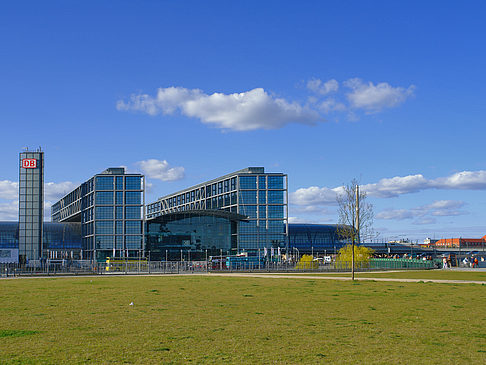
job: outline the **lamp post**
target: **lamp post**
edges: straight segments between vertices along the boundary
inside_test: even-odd
[[[222,249],[220,249],[220,270],[222,270],[222,264],[223,258],[222,254],[223,256],[222,251]]]

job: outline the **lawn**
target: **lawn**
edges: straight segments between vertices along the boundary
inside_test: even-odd
[[[417,279],[430,280],[438,279],[439,280],[455,280],[478,281],[482,281],[486,282],[486,271],[467,271],[445,270],[438,269],[440,270],[413,270],[373,272],[355,272],[356,277],[377,278]],[[314,273],[310,272],[298,274],[295,275],[315,276],[324,275],[350,277],[351,273],[334,272],[336,273],[326,273],[318,272]],[[285,275],[292,275],[292,273],[285,273]]]
[[[486,286],[473,284],[454,284],[332,281],[324,280],[193,276],[179,276],[64,278],[0,280],[0,364],[34,364],[135,363],[139,364],[232,363],[236,364],[301,363],[372,363],[392,364],[435,363],[486,363]]]

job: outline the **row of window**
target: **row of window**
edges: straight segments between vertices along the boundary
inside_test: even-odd
[[[103,191],[101,192],[97,191],[95,197],[95,203],[98,205],[113,205],[115,201],[117,205],[118,204],[125,204],[130,205],[141,204],[142,196],[142,192],[137,192],[127,191],[123,195],[123,191],[119,192],[118,191],[114,194],[113,192]]]
[[[122,233],[129,234],[142,234],[142,221],[115,221],[115,225],[113,221],[95,221],[95,234],[124,234]]]
[[[112,206],[96,206],[96,219],[123,219],[125,214],[125,219],[141,219],[141,206],[125,206],[127,207],[119,206],[114,207]]]
[[[123,190],[124,186],[126,190],[141,190],[142,180],[142,176],[96,176],[96,190]]]
[[[96,247],[98,249],[141,249],[143,240],[142,241],[142,236],[138,235],[134,236],[106,236],[98,235],[95,237]],[[86,240],[85,242],[87,249],[92,249],[92,240]]]

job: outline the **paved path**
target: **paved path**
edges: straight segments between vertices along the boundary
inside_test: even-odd
[[[335,276],[324,276],[326,275],[313,276],[278,274],[265,274],[243,273],[211,273],[207,275],[218,276],[249,277],[258,278],[282,278],[301,279],[336,280],[347,281],[351,280],[351,277]],[[387,278],[365,277],[355,277],[355,280],[360,281],[373,281],[396,282],[425,282],[442,283],[465,284],[482,284],[486,285],[486,281],[466,280],[454,280],[432,279],[420,279],[398,278]]]

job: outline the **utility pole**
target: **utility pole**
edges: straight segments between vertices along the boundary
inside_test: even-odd
[[[359,187],[360,186],[356,185],[355,190],[355,214],[354,231],[352,243],[352,279],[354,282],[355,278],[355,243],[359,244],[360,239],[359,236]]]

